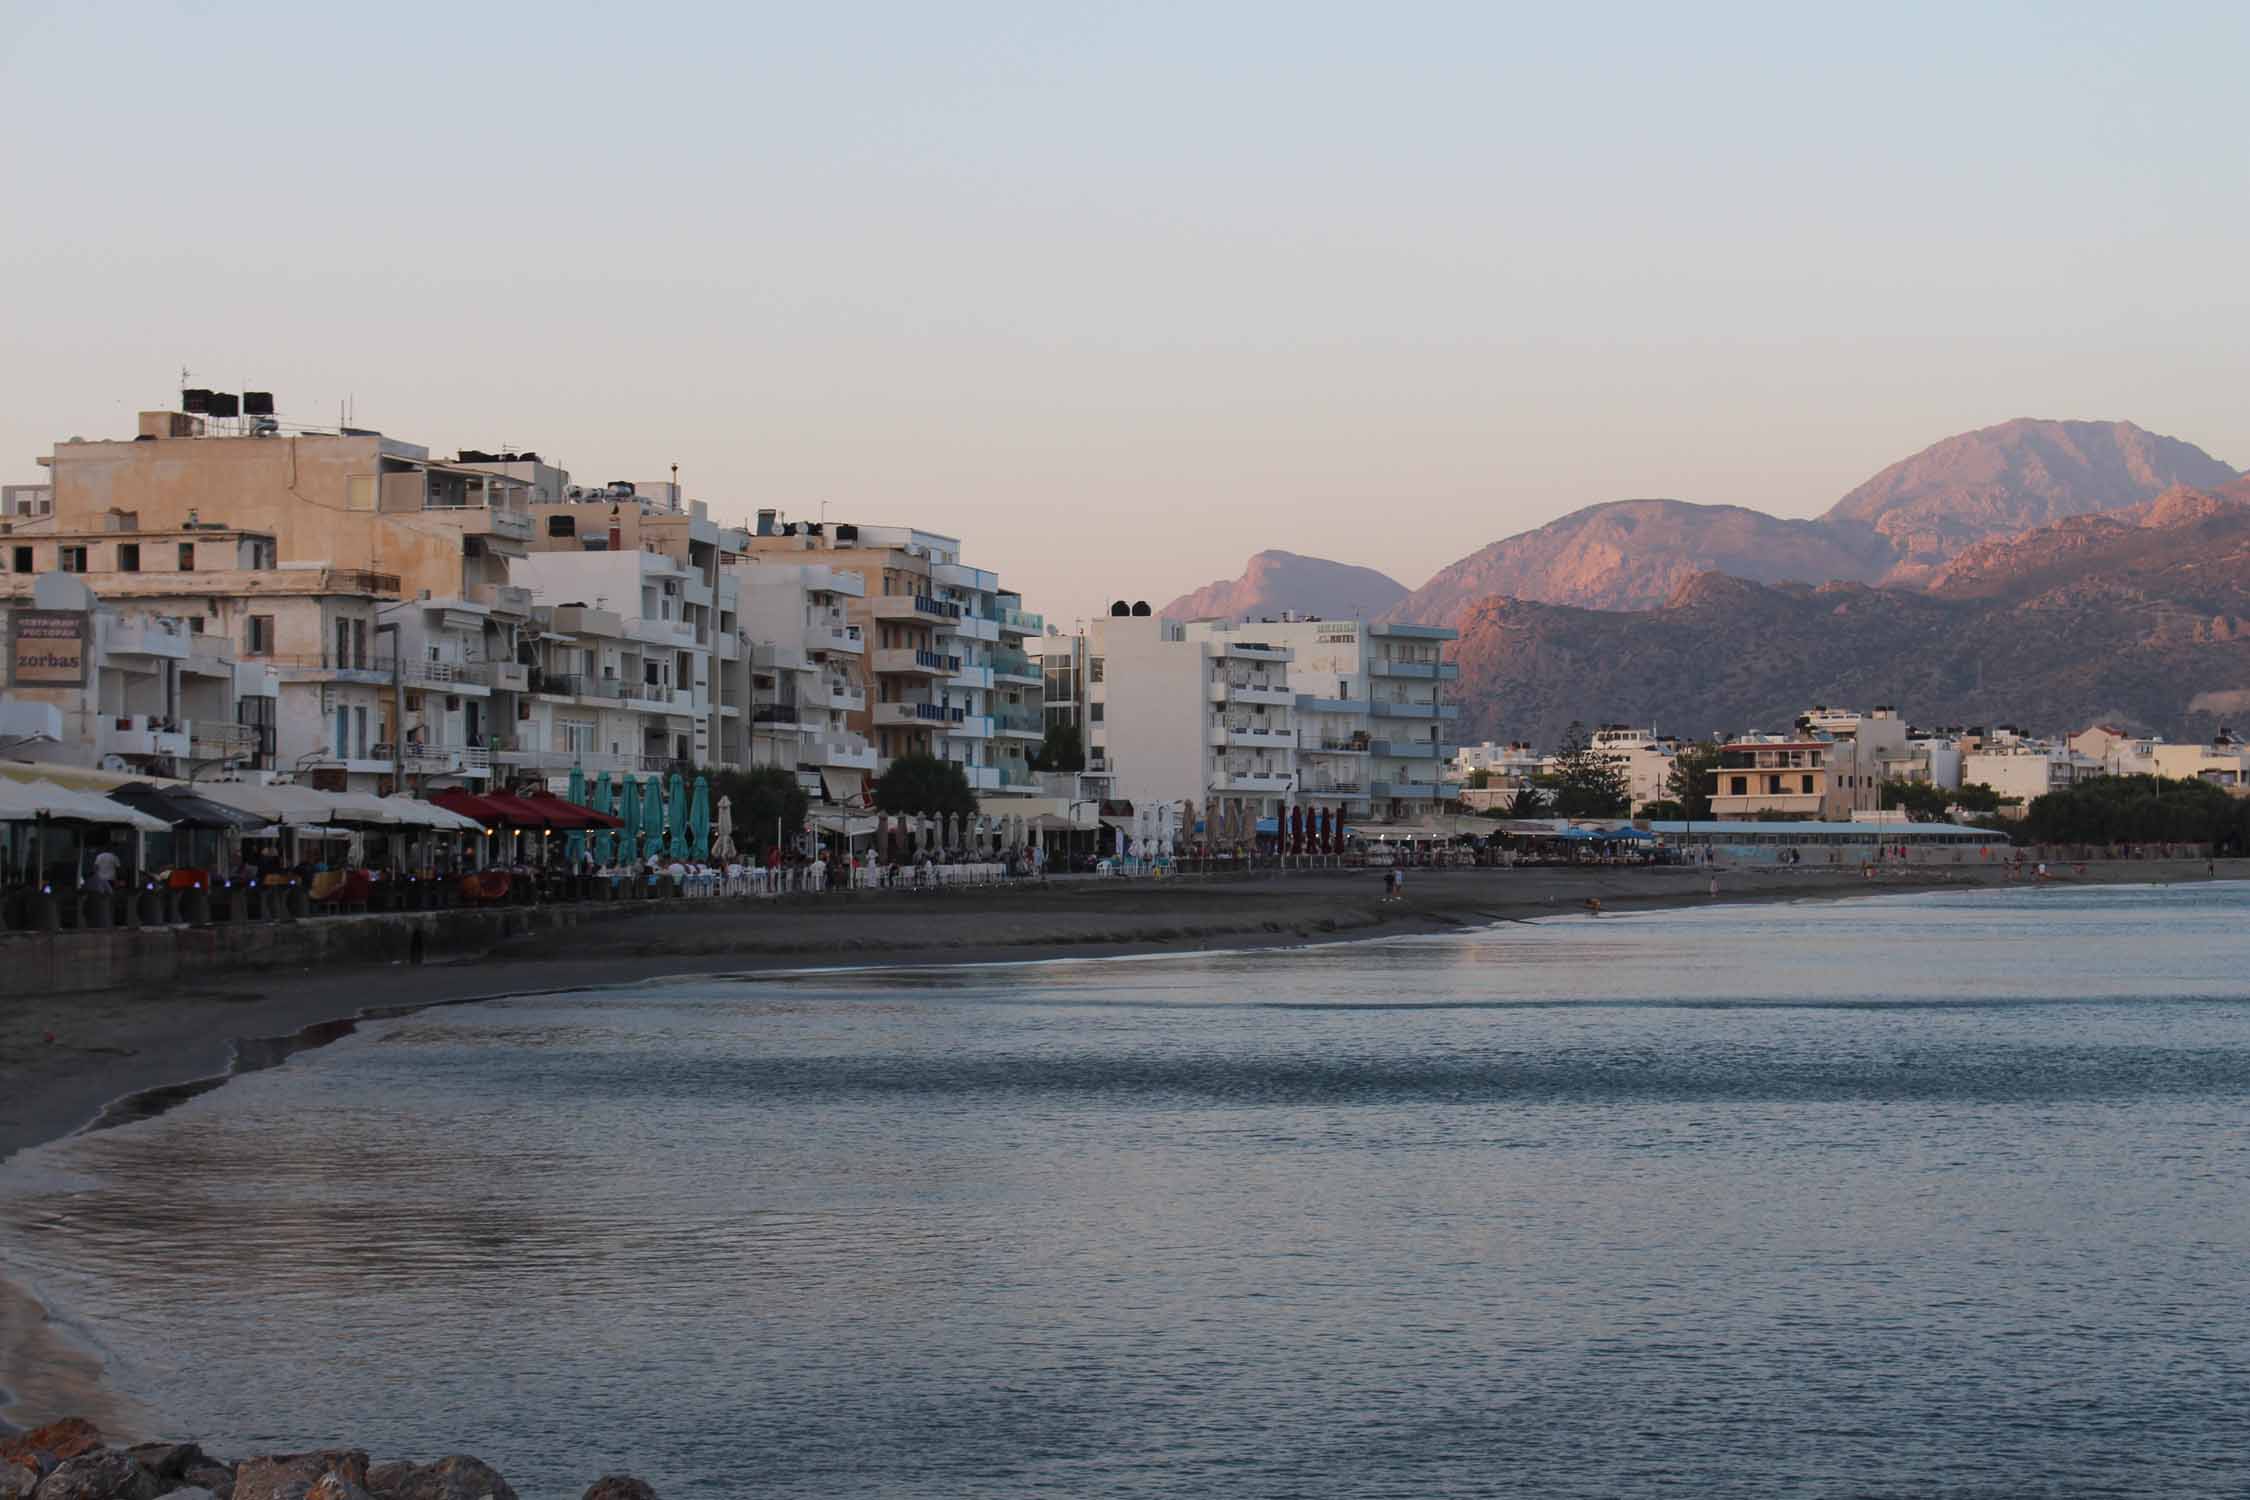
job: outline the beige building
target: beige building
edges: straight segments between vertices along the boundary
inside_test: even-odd
[[[187,620],[195,631],[226,636],[240,658],[270,664],[280,678],[275,769],[305,773],[317,784],[376,791],[403,776],[410,787],[480,781],[491,774],[491,746],[514,721],[523,678],[516,645],[529,620],[530,595],[508,579],[531,531],[519,481],[432,459],[426,449],[372,432],[214,433],[197,416],[148,411],[136,439],[63,442],[43,461],[52,469],[52,514],[5,519],[12,583],[49,566],[83,576],[103,599],[142,601]]]
[[[1818,707],[1799,717],[1794,735],[1743,738],[1721,746],[1712,810],[1715,819],[1753,819],[1763,815],[1845,822],[1880,810],[1882,783],[1910,758],[1906,725],[1891,707],[1878,707],[1866,713]]]

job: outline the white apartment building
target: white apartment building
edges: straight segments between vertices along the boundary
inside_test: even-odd
[[[867,713],[865,631],[852,620],[852,604],[864,599],[865,581],[861,574],[815,562],[790,562],[777,559],[728,563],[727,574],[738,586],[744,632],[753,643],[753,687],[748,713],[756,738],[748,747],[731,747],[745,763],[793,766],[810,789],[831,803],[859,802],[878,765],[875,748],[853,725],[853,716]]]
[[[1289,676],[1293,688],[1298,776],[1291,800],[1315,807],[1326,804],[1345,817],[1391,822],[1414,821],[1438,809],[1453,794],[1442,771],[1457,751],[1448,734],[1459,708],[1444,702],[1444,683],[1458,680],[1459,667],[1441,660],[1443,644],[1457,637],[1448,627],[1288,617],[1251,622],[1197,621],[1184,626],[1186,638],[1219,641],[1249,637],[1290,651]]]
[[[864,591],[847,599],[850,623],[860,627],[867,659],[867,709],[850,715],[850,726],[873,742],[879,766],[902,754],[927,753],[955,762],[979,798],[1036,796],[1041,791],[1028,766],[1044,733],[1041,671],[1023,647],[1044,625],[990,572],[961,562],[959,539],[912,527],[787,521],[778,511],[762,510],[747,547],[755,563],[815,563],[860,576]]]
[[[1078,636],[1047,636],[1039,642],[1053,685],[1073,695],[1057,707],[1077,714],[1087,754],[1087,780],[1133,803],[1191,802],[1201,817],[1217,807],[1239,808],[1248,817],[1275,817],[1285,808],[1297,780],[1296,692],[1290,677],[1291,649],[1257,638],[1253,627],[1239,632],[1208,630],[1193,638],[1178,624],[1120,604]]]
[[[1528,742],[1487,742],[1461,746],[1447,768],[1448,779],[1464,784],[1480,772],[1486,773],[1489,781],[1505,789],[1521,788],[1542,771],[1543,757]]]
[[[190,779],[226,772],[272,770],[278,677],[267,663],[237,661],[228,638],[191,630],[190,621],[142,606],[118,607],[102,602],[83,578],[47,572],[6,611],[7,650],[3,751],[59,763]]]
[[[528,694],[504,758],[552,777],[575,765],[589,772],[662,770],[678,762],[709,763],[709,724],[714,716],[712,650],[687,615],[690,569],[663,553],[636,550],[533,553],[522,561],[519,574],[532,592],[539,631],[529,668]]]
[[[1614,764],[1625,773],[1631,812],[1637,813],[1651,803],[1671,799],[1669,784],[1680,745],[1675,737],[1659,736],[1652,730],[1623,725],[1603,725],[1589,738],[1589,748]],[[1558,757],[1548,756],[1542,760],[1541,771],[1552,772],[1559,764]]]

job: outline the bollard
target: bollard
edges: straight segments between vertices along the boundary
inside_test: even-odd
[[[289,917],[293,919],[302,919],[309,915],[310,903],[308,890],[300,883],[293,881],[286,888],[286,907]]]
[[[249,890],[243,885],[230,882],[223,893],[228,922],[242,925],[250,920],[252,909]]]
[[[81,926],[93,929],[107,929],[113,925],[111,898],[107,893],[91,892],[83,895]]]
[[[182,920],[191,925],[209,925],[211,918],[211,905],[208,891],[198,888],[191,888],[180,893],[180,908]]]
[[[48,933],[59,932],[62,926],[60,906],[51,891],[44,888],[31,898],[28,926],[33,930]]]

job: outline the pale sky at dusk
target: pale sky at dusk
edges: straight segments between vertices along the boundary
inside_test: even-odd
[[[348,392],[361,423],[434,448],[532,446],[586,480],[682,476],[725,519],[765,506],[949,531],[1048,614],[1066,621],[1117,595],[1162,601],[1273,545],[1383,568],[1410,584],[1484,543],[1593,501],[1656,494],[1813,514],[1882,465],[1951,433],[2019,416],[2132,420],[2250,466],[2250,132],[2242,107],[2250,6],[2200,5],[1602,6],[488,6],[38,5],[2,0],[8,330],[0,478],[29,481],[56,438],[129,434],[136,409],[174,403],[182,363],[217,389],[272,388],[286,417],[329,422]]]

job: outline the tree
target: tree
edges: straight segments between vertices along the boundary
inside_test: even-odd
[[[1950,790],[1925,781],[1893,778],[1884,782],[1880,789],[1880,807],[1885,810],[1905,810],[1912,822],[1944,822],[1954,802],[1954,795]]]
[[[2140,775],[2096,777],[2033,799],[2023,820],[2025,835],[2035,843],[2210,843],[2216,847],[2238,848],[2247,830],[2245,805],[2214,784],[2198,779],[2170,779]]]
[[[2008,802],[1988,785],[1973,783],[1952,790],[1919,780],[1894,779],[1885,782],[1881,789],[1881,807],[1887,810],[1904,809],[1912,821],[1923,822],[1949,821],[1957,808],[1968,814],[1988,815],[1996,813]]]
[[[1470,773],[1468,784],[1469,789],[1478,790],[1488,789],[1491,776],[1490,770],[1486,768],[1478,768]]]
[[[877,807],[885,813],[939,816],[974,817],[979,806],[961,765],[922,752],[896,757],[875,782],[874,797]]]
[[[1085,756],[1081,732],[1075,723],[1060,721],[1048,725],[1041,745],[1030,759],[1030,769],[1043,772],[1082,772],[1085,768]]]
[[[730,800],[730,811],[737,848],[748,853],[774,844],[777,821],[785,842],[802,831],[809,806],[809,798],[793,770],[770,765],[741,770],[723,770],[709,773],[713,815],[722,796]]]
[[[1682,804],[1675,800],[1666,799],[1648,803],[1639,810],[1638,816],[1657,821],[1682,821],[1685,817],[1685,810]]]
[[[1677,818],[1688,821],[1709,821],[1713,820],[1712,803],[1720,761],[1720,746],[1712,740],[1682,745],[1675,757],[1664,787],[1667,796],[1678,808]]]
[[[1581,723],[1573,722],[1567,731],[1548,784],[1555,814],[1566,817],[1610,817],[1624,814],[1630,807],[1630,787],[1628,771],[1618,760],[1591,747]]]
[[[1509,817],[1521,819],[1533,819],[1546,816],[1546,800],[1537,788],[1527,785],[1517,789],[1506,808]]]

